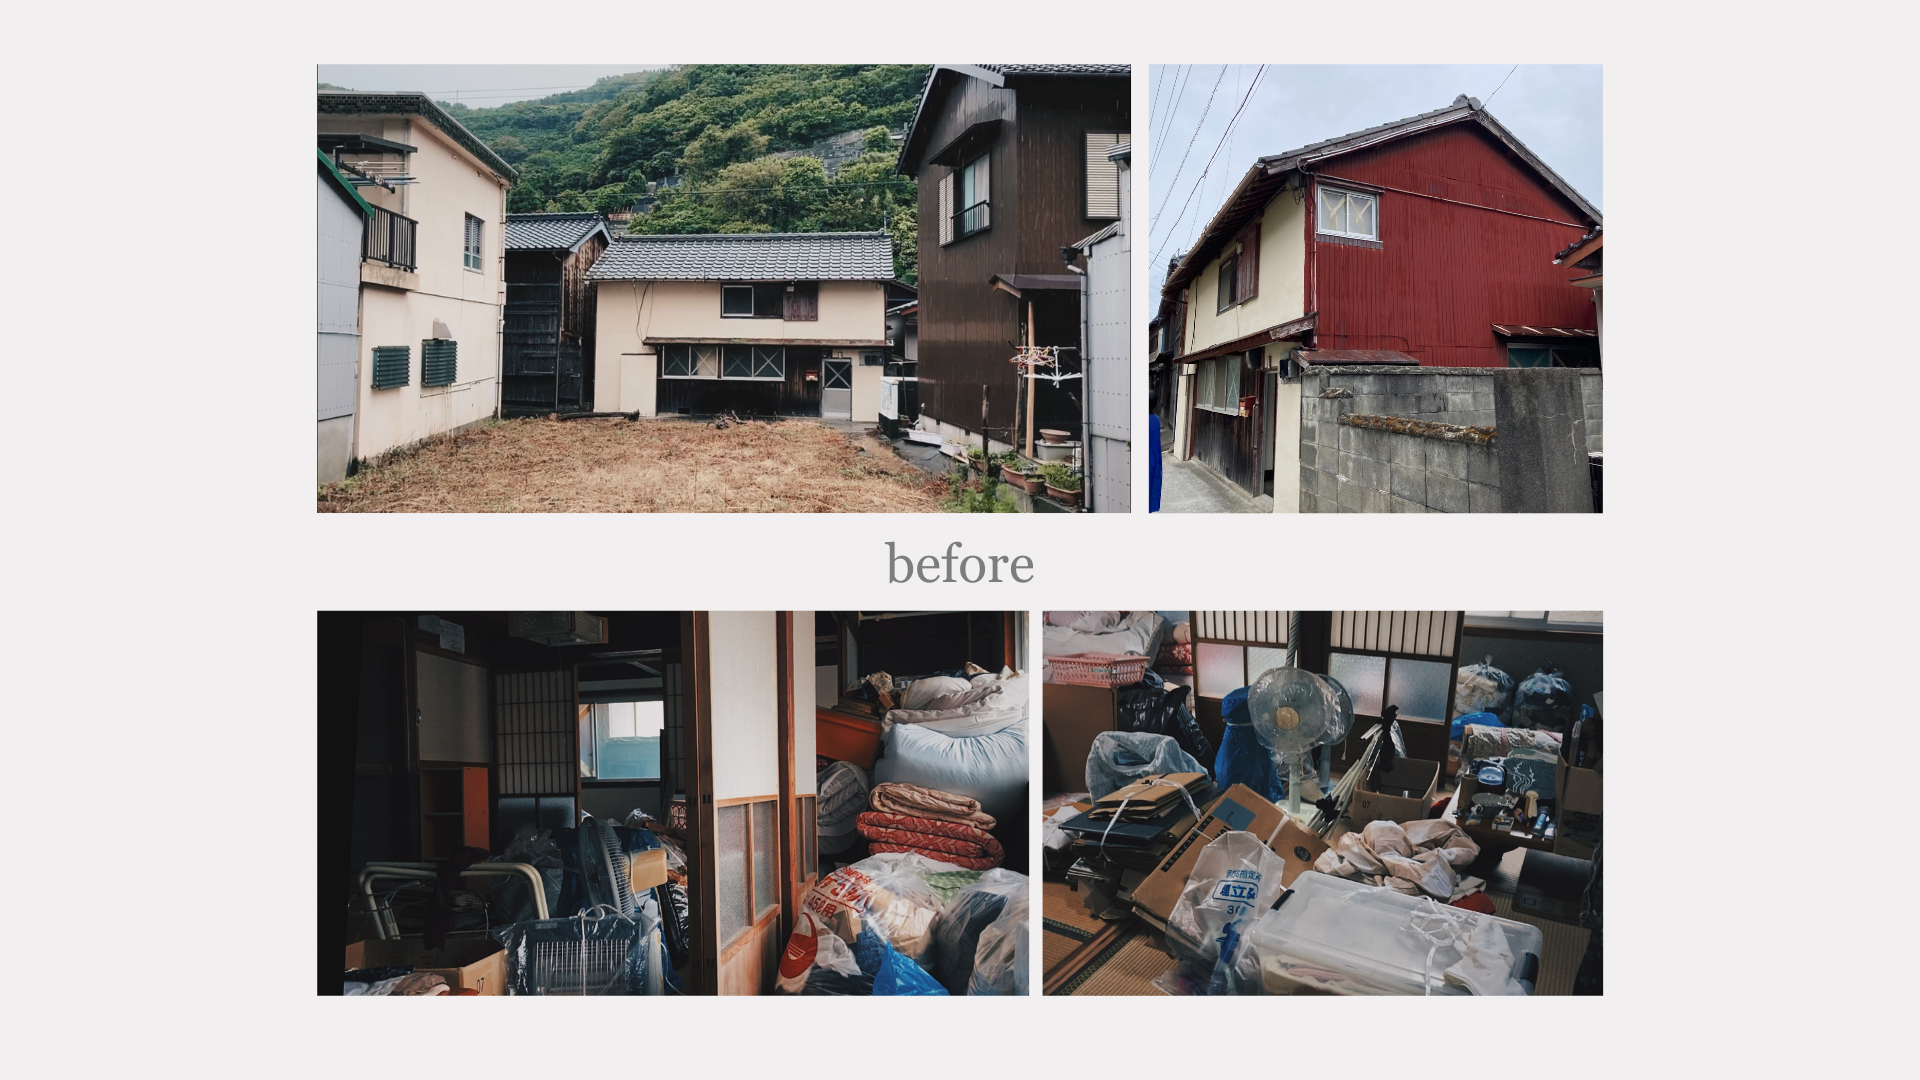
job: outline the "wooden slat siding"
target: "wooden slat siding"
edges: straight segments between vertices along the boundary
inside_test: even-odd
[[[1111,220],[1120,216],[1118,166],[1106,158],[1107,151],[1119,141],[1115,133],[1090,131],[1085,134],[1085,155],[1086,217],[1092,220]]]
[[[935,166],[943,171],[938,184],[939,243],[944,246],[953,242],[954,231],[953,227],[955,172],[947,166]]]
[[[993,273],[1063,273],[1059,249],[1091,233],[1101,225],[1084,217],[1084,132],[1129,129],[1130,80],[1123,77],[1049,80],[1044,87],[1022,82],[1019,89],[996,90],[975,79],[942,74],[937,98],[929,103],[927,153],[942,149],[974,122],[1002,121],[990,150],[991,226],[987,231],[946,245],[923,245],[920,254],[920,403],[925,415],[975,432],[980,424],[981,386],[990,387],[988,424],[995,439],[1008,439],[1016,427],[1015,380],[1008,343],[1020,341],[1020,303],[987,285]],[[919,229],[922,236],[940,236],[939,176],[946,170],[917,161],[920,179]],[[1078,343],[1078,315],[1061,317],[1058,335],[1068,343]]]
[[[1496,322],[1593,329],[1597,319],[1587,291],[1568,285],[1565,269],[1551,264],[1551,255],[1579,237],[1585,229],[1473,208],[1485,206],[1572,223],[1583,221],[1578,211],[1553,189],[1530,174],[1477,124],[1455,124],[1428,134],[1394,141],[1325,162],[1317,168],[1331,187],[1345,179],[1472,204],[1466,207],[1388,190],[1379,195],[1380,248],[1321,241],[1313,245],[1310,268],[1319,315],[1316,341],[1325,348],[1392,349],[1409,352],[1427,366],[1507,366],[1504,349],[1489,327]]]

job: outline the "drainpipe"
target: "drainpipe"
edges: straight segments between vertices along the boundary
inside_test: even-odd
[[[1073,248],[1062,248],[1061,253],[1068,270],[1080,277],[1079,290],[1079,353],[1082,365],[1080,418],[1081,428],[1078,453],[1082,475],[1082,512],[1092,512],[1094,485],[1089,466],[1090,433],[1089,428],[1089,411],[1091,396],[1091,361],[1088,342],[1088,307],[1090,298],[1089,281],[1086,271],[1074,265],[1072,259],[1078,252]],[[1092,252],[1088,249],[1089,260]]]

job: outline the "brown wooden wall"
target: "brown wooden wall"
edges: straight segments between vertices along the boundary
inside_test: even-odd
[[[971,77],[942,73],[924,123],[933,125],[923,144],[923,159],[913,164],[919,180],[919,394],[924,414],[976,432],[980,425],[982,385],[989,387],[989,435],[1010,442],[1015,425],[1016,374],[1008,360],[1021,335],[1019,301],[988,283],[994,273],[1066,273],[1058,249],[1088,235],[1105,223],[1084,219],[1084,131],[1128,129],[1130,81],[1120,77],[1014,80],[999,90]],[[948,167],[927,165],[924,156],[941,150],[972,124],[994,119],[1002,121],[990,152],[991,228],[943,247],[939,243],[939,182]]]

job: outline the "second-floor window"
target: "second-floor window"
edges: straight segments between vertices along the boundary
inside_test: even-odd
[[[987,229],[990,225],[990,181],[989,154],[982,154],[944,176],[939,187],[942,214],[941,243],[946,244]]]
[[[1377,195],[1323,187],[1319,191],[1317,231],[1324,234],[1379,242]]]
[[[1107,157],[1107,151],[1129,137],[1126,133],[1087,132],[1085,136],[1085,188],[1086,196],[1085,217],[1094,220],[1111,220],[1121,216],[1118,164]]]
[[[721,286],[721,315],[728,318],[784,319],[790,321],[814,321],[818,319],[818,284],[814,282],[788,283],[728,284]]]
[[[1260,255],[1260,232],[1261,222],[1256,220],[1245,227],[1220,262],[1218,277],[1218,297],[1217,310],[1221,311],[1253,298],[1258,292],[1258,275]]]
[[[482,270],[483,220],[469,213],[465,218],[463,264],[466,269],[478,272]]]

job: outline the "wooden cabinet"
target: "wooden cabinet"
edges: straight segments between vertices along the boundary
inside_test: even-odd
[[[460,846],[488,849],[490,845],[488,771],[486,767],[435,767],[422,767],[420,775],[421,859],[432,860],[448,857]]]
[[[1043,751],[1043,783],[1046,794],[1086,791],[1085,765],[1093,740],[1099,733],[1116,729],[1117,690],[1046,682],[1043,686],[1042,730],[1044,734]]]

